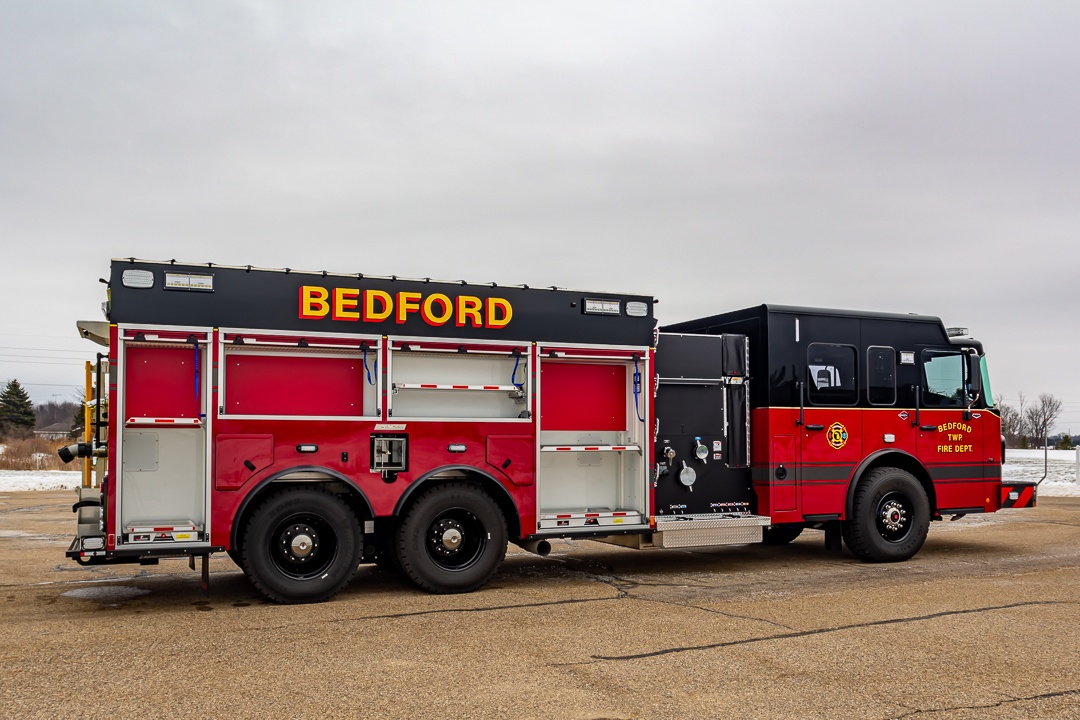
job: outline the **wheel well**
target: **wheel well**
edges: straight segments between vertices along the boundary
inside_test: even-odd
[[[341,498],[353,511],[361,522],[373,519],[374,514],[370,504],[362,491],[344,477],[330,470],[319,468],[306,467],[287,470],[275,474],[265,479],[244,498],[238,511],[234,517],[231,530],[231,549],[238,550],[242,536],[242,530],[254,511],[265,497],[284,488],[301,486],[305,487],[318,486],[327,490]]]
[[[467,466],[441,468],[423,476],[414,482],[399,501],[394,513],[394,517],[401,517],[407,512],[423,492],[435,486],[451,483],[466,483],[474,485],[486,492],[497,504],[505,519],[509,536],[512,540],[521,537],[520,520],[517,509],[509,493],[497,480],[483,472]]]
[[[848,490],[845,516],[850,517],[852,512],[855,490],[862,478],[868,473],[880,467],[893,467],[906,471],[916,478],[926,493],[933,516],[937,511],[936,494],[932,480],[927,470],[914,456],[901,452],[886,452],[866,459],[856,472]]]

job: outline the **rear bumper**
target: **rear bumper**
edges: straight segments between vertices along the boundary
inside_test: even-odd
[[[1037,484],[1033,482],[1003,482],[1001,488],[1001,508],[1030,508],[1036,506],[1037,494]]]
[[[224,551],[223,546],[208,546],[204,545],[177,547],[148,547],[109,551],[102,549],[88,550],[84,548],[83,538],[76,536],[72,541],[65,555],[83,565],[136,563],[143,564],[156,564],[159,559],[168,558],[196,557]]]

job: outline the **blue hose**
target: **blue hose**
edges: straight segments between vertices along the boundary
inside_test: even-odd
[[[639,403],[639,396],[641,392],[641,375],[639,369],[638,357],[635,354],[634,359],[634,364],[635,368],[633,382],[633,389],[635,408],[635,412],[638,420],[644,422],[645,418],[641,414]]]
[[[525,382],[523,381],[520,383],[516,382],[516,375],[520,362],[521,357],[520,353],[515,353],[515,365],[512,373],[511,380],[511,384],[518,388],[519,390],[523,390]]]
[[[371,385],[375,385],[375,381],[372,377],[372,370],[368,365],[367,355],[368,349],[365,343],[361,348],[363,355],[363,361],[367,379],[367,382]],[[374,371],[377,376],[378,368],[378,361],[376,360],[374,364]]]

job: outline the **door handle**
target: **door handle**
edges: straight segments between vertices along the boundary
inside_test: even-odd
[[[920,425],[919,428],[922,431],[935,431],[937,426],[933,425]]]
[[[805,426],[807,430],[812,430],[819,431],[825,429],[825,425],[813,424],[809,424]]]

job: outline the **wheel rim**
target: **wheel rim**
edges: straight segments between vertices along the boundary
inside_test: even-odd
[[[463,508],[452,508],[441,513],[431,522],[426,533],[426,547],[429,558],[442,569],[450,571],[459,571],[467,569],[476,563],[482,555],[487,543],[487,533],[481,521],[471,512]]]
[[[338,538],[331,523],[321,516],[304,513],[290,516],[279,523],[272,534],[273,547],[270,555],[275,566],[282,574],[294,579],[308,579],[322,575],[332,563],[336,556],[338,547]]]
[[[879,533],[884,540],[895,543],[900,542],[905,539],[911,530],[913,513],[913,507],[909,498],[902,493],[894,492],[886,495],[879,502],[875,518]]]

